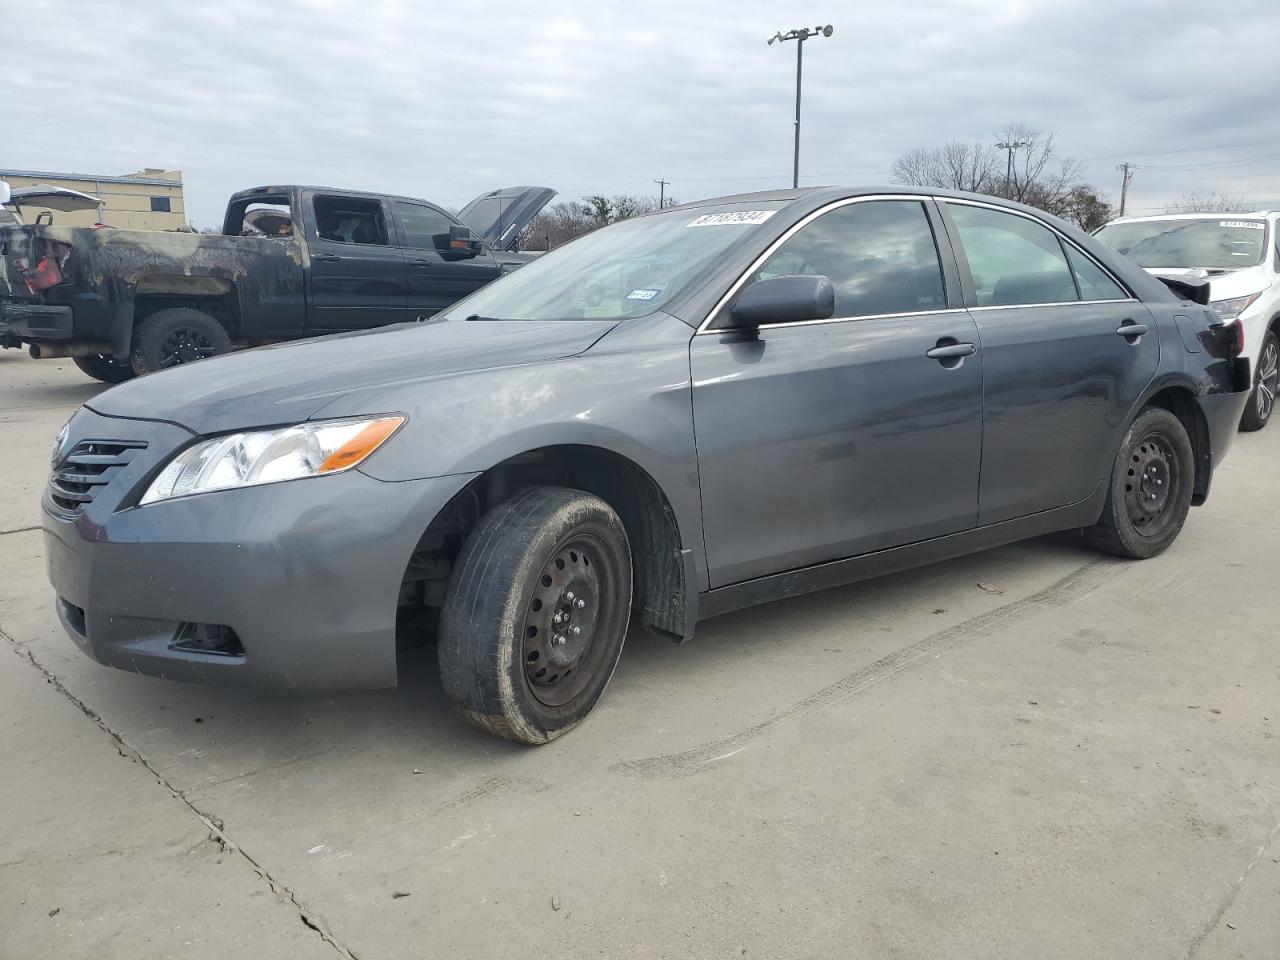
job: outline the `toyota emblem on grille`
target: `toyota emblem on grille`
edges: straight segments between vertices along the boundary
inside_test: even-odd
[[[63,457],[65,453],[65,448],[69,432],[69,426],[70,420],[61,427],[56,437],[51,456],[51,463],[55,467]]]

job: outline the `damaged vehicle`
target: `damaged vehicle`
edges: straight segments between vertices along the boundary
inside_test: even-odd
[[[0,347],[28,346],[33,357],[70,357],[89,376],[112,383],[249,346],[426,319],[532,258],[515,251],[517,235],[556,193],[546,187],[514,187],[488,192],[467,205],[456,217],[437,205],[411,198],[302,186],[264,186],[232,195],[220,235],[62,227],[43,223],[0,227]]]
[[[1223,320],[1239,319],[1245,332],[1245,354],[1253,361],[1255,376],[1253,395],[1240,420],[1240,430],[1255,431],[1264,428],[1273,415],[1280,373],[1280,211],[1263,210],[1251,213],[1201,213],[1125,218],[1111,222],[1094,233],[1096,237],[1159,277],[1190,277],[1209,281],[1211,306]]]
[[[708,617],[1056,531],[1081,528],[1096,549],[1124,558],[1152,558],[1173,544],[1192,506],[1205,502],[1252,386],[1239,320],[1224,321],[1205,305],[1203,281],[1161,282],[1095,239],[1036,209],[973,194],[903,188],[790,190],[703,201],[611,225],[553,250],[424,323],[264,348],[142,378],[93,397],[59,433],[41,513],[58,618],[77,647],[105,665],[162,678],[314,691],[395,685],[400,644],[435,638],[443,690],[465,720],[504,738],[541,744],[575,727],[602,697],[630,631],[685,642]]]

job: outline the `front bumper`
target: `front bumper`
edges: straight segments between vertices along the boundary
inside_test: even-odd
[[[73,312],[71,306],[52,306],[0,299],[0,342],[10,342],[13,346],[22,341],[37,340],[65,340],[73,337]]]
[[[71,422],[67,450],[84,439],[109,438],[148,444],[77,516],[69,517],[45,497],[43,520],[49,578],[56,592],[59,619],[79,649],[103,664],[163,678],[201,682],[227,682],[286,690],[313,691],[387,687],[396,683],[395,623],[397,594],[408,559],[430,520],[471,477],[461,476],[395,483],[381,482],[355,470],[333,476],[215,492],[135,508],[128,504],[175,450],[193,439],[190,433],[172,424],[104,417],[84,408]],[[204,652],[177,646],[192,624],[228,626],[241,642],[239,654]]]

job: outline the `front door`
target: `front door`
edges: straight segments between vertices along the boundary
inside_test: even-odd
[[[1032,216],[961,201],[947,201],[944,205],[961,249],[958,257],[982,345],[984,380],[984,422],[979,524],[987,525],[1086,500],[1111,473],[1113,455],[1133,408],[1158,369],[1159,338],[1149,311],[1085,253]]]
[[[393,201],[393,206],[400,229],[406,264],[406,291],[407,319],[422,321],[495,279],[501,273],[493,252],[486,247],[477,252],[451,250],[449,242],[449,230],[458,223],[442,211],[428,204],[406,201]]]
[[[310,267],[308,281],[308,330],[313,333],[374,327],[403,320],[406,301],[404,256],[400,248],[392,243],[383,201],[373,198],[318,194],[312,198],[312,226],[308,238]]]
[[[752,274],[748,282],[774,275],[813,274],[829,276],[836,290],[836,313],[830,320],[760,327],[757,338],[708,328],[691,339],[691,370],[706,549],[713,587],[970,529],[976,523],[981,431],[981,366],[975,322],[957,303],[949,303],[929,202],[916,199],[860,200],[833,207],[787,238]]]

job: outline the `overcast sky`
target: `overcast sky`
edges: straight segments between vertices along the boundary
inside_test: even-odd
[[[905,149],[957,138],[989,140],[1006,121],[1020,121],[1055,132],[1062,152],[1087,160],[1087,177],[1116,200],[1121,160],[1135,162],[1130,211],[1156,212],[1187,189],[1211,189],[1280,205],[1280,5],[1273,0],[1154,2],[1147,0],[859,0],[855,3],[770,3],[753,0],[466,2],[366,0],[362,3],[224,0],[204,5],[153,0],[22,0],[19,20],[6,19],[4,123],[0,167],[117,175],[149,166],[183,170],[188,214],[197,225],[217,224],[230,191],[264,183],[302,182],[415,195],[458,207],[487,188],[519,183],[553,186],[567,198],[595,192],[657,194],[654,178],[665,177],[679,200],[790,185],[795,44],[765,46],[777,29],[832,22],[835,36],[806,42],[801,184],[886,182],[892,159]]]

